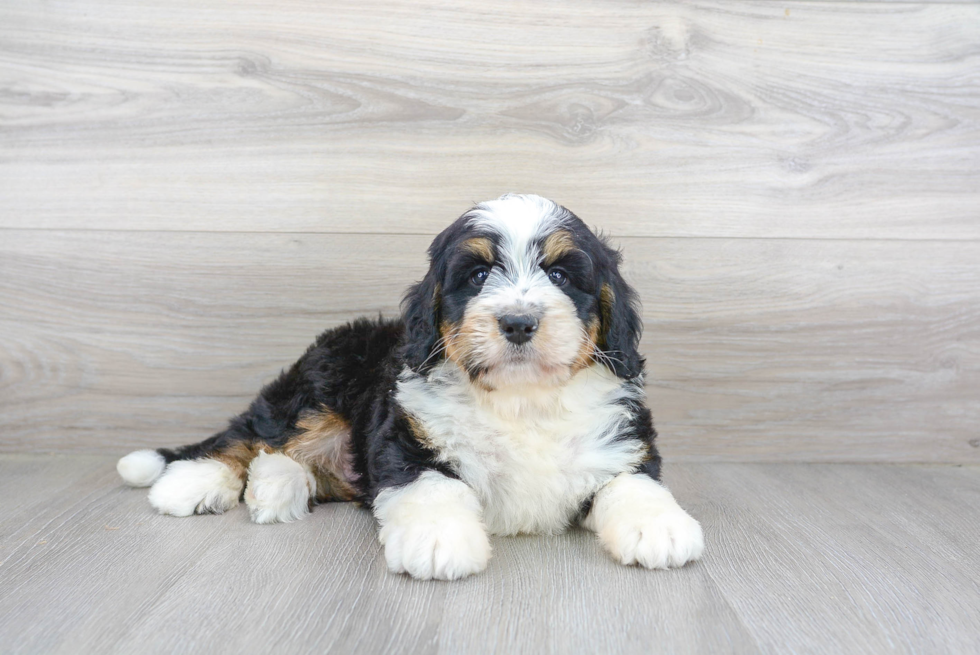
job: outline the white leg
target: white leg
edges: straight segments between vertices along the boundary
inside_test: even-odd
[[[681,508],[667,488],[645,475],[624,473],[615,478],[598,492],[584,525],[597,533],[601,543],[617,561],[627,565],[638,564],[650,569],[662,569],[681,566],[700,557],[704,548],[703,534],[700,524]]]
[[[402,487],[386,489],[380,492],[374,502],[374,513],[380,524],[379,539],[383,546],[389,570],[395,573],[407,572],[415,578],[453,580],[477,573],[485,569],[490,556],[490,544],[482,519],[482,508],[474,492],[464,483],[433,471],[427,471],[413,482]]]
[[[254,523],[289,522],[304,518],[309,512],[309,502],[316,492],[316,481],[310,470],[283,453],[271,453],[260,452],[250,464],[248,471],[248,481],[245,491],[245,501]]]
[[[213,459],[177,460],[168,465],[162,475],[151,487],[148,497],[150,504],[162,514],[168,514],[176,516],[188,516],[192,514],[220,513],[237,506],[243,483],[226,464]]]

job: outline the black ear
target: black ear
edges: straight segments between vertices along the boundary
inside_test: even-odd
[[[402,314],[405,330],[400,354],[405,365],[417,372],[425,372],[441,359],[434,354],[441,337],[440,327],[441,315],[441,281],[445,275],[446,259],[450,244],[454,241],[465,220],[465,215],[437,236],[429,247],[428,252],[430,267],[422,281],[412,286],[407,292],[401,304]]]
[[[599,304],[600,326],[598,347],[609,358],[603,358],[606,364],[619,378],[632,379],[644,373],[645,360],[639,353],[638,347],[642,331],[642,323],[639,312],[639,301],[636,293],[626,282],[618,269],[622,258],[619,252],[603,244],[607,257],[600,275],[601,283],[599,287]]]
[[[441,303],[442,293],[441,282],[447,273],[447,258],[451,250],[451,246],[456,242],[467,224],[469,213],[467,212],[433,239],[428,251],[430,267],[424,279],[410,288],[403,299],[401,306],[405,330],[400,352],[404,364],[416,372],[425,372],[442,358],[435,353],[441,339]]]
[[[423,372],[431,367],[438,358],[432,355],[440,337],[439,328],[439,306],[440,286],[436,279],[435,271],[431,268],[423,280],[410,288],[403,299],[401,306],[405,331],[401,348],[401,356],[405,365],[417,372]]]

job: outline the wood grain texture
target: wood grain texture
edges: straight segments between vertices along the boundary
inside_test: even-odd
[[[980,619],[974,603],[980,602],[976,549],[971,546],[977,532],[980,470],[923,467],[850,466],[719,466],[698,472],[699,500],[704,500],[702,519],[710,527],[705,538],[716,547],[715,557],[704,562],[735,613],[746,623],[764,650],[772,652],[976,652]],[[951,519],[960,525],[950,531],[943,527]]]
[[[676,496],[705,527],[707,549],[703,561],[672,572],[653,572],[614,565],[589,533],[576,530],[559,537],[494,538],[494,555],[486,573],[456,583],[419,582],[386,573],[371,515],[345,503],[318,507],[307,520],[287,525],[253,526],[242,507],[225,515],[176,519],[153,514],[144,492],[120,486],[109,458],[0,457],[0,481],[16,479],[45,501],[24,515],[12,504],[0,504],[0,526],[19,525],[0,531],[0,642],[9,653],[372,652],[454,653],[697,652],[723,653],[848,652],[975,652],[980,646],[980,558],[974,544],[980,535],[980,467],[804,465],[678,464],[668,467],[665,476]]]
[[[880,241],[623,238],[627,277],[641,293],[646,331],[642,346],[649,360],[648,390],[666,456],[671,459],[980,462],[976,427],[980,422],[980,266],[980,243]],[[244,408],[264,382],[295,360],[321,330],[363,314],[395,313],[402,289],[424,272],[427,237],[369,235],[7,231],[0,247],[0,450],[121,453],[130,448],[181,444],[202,439]]]
[[[9,0],[0,6],[0,227],[181,230],[434,233],[471,203],[511,190],[549,195],[619,236],[980,238],[980,5],[975,3],[757,2],[458,2],[391,0],[257,2],[245,0],[203,4],[192,0],[132,0],[53,2]]]

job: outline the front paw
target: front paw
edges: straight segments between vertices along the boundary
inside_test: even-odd
[[[625,565],[637,564],[652,569],[663,569],[682,566],[701,557],[704,549],[704,539],[700,524],[679,506],[673,496],[666,487],[645,475],[624,473],[616,477],[597,493],[591,510],[584,523],[586,527],[595,531],[606,550],[618,561]]]
[[[396,573],[407,573],[418,579],[456,580],[483,571],[487,566],[491,550],[486,532],[480,523],[471,520],[423,521],[415,523],[383,526],[379,534],[379,538],[384,547],[385,558],[390,571]]]
[[[683,510],[679,508],[654,514],[623,516],[609,522],[599,533],[600,540],[613,558],[625,565],[637,564],[650,569],[664,569],[682,566],[701,557],[704,549],[703,533],[700,524]]]
[[[490,557],[490,543],[481,519],[481,506],[473,491],[460,480],[450,479],[434,471],[427,471],[405,486],[381,490],[374,502],[374,512],[380,523],[379,539],[383,546],[388,568],[395,573],[407,573],[418,579],[455,580],[484,570]]]

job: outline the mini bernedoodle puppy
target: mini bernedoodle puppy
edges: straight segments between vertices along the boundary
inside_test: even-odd
[[[288,522],[306,517],[313,503],[356,500],[373,509],[389,570],[424,579],[458,579],[484,570],[492,553],[488,534],[558,533],[575,521],[597,533],[602,546],[619,562],[653,568],[678,567],[701,556],[704,542],[700,524],[684,511],[662,483],[651,413],[644,404],[644,360],[638,351],[641,328],[636,295],[618,272],[621,256],[564,207],[534,195],[507,195],[472,208],[436,237],[429,250],[430,267],[423,280],[407,291],[400,320],[361,320],[324,332],[299,360],[262,390],[247,410],[209,440],[180,448],[136,451],[119,460],[118,473],[131,486],[150,486],[149,503],[161,513],[177,516],[225,512],[244,500],[255,523]]]

